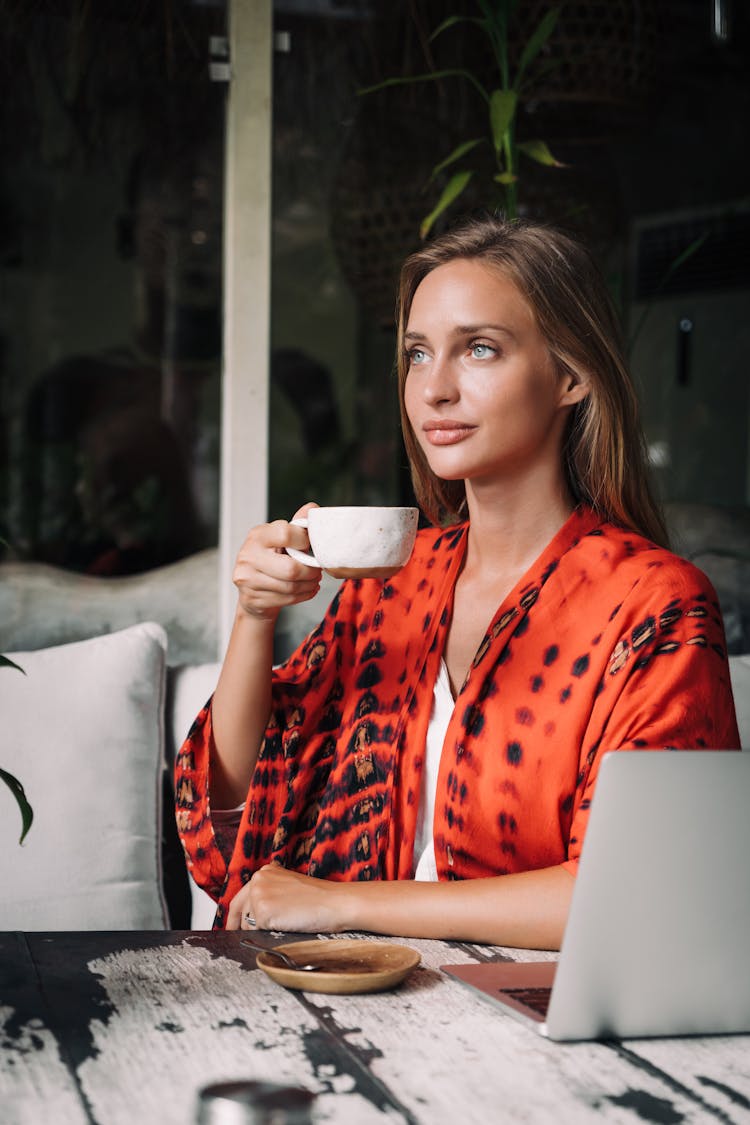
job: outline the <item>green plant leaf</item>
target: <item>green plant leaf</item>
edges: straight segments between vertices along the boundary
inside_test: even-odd
[[[15,776],[0,767],[0,778],[7,786],[15,798],[20,810],[22,819],[22,831],[18,842],[22,844],[31,826],[33,819],[33,810],[26,798],[24,788]]]
[[[489,21],[507,24],[516,13],[519,6],[520,0],[477,0],[478,5],[484,14],[485,18]]]
[[[478,145],[484,143],[484,138],[477,138],[459,144],[448,156],[433,168],[430,177],[430,181],[447,167],[454,163],[459,159]]]
[[[483,21],[475,17],[457,15],[453,15],[443,20],[439,26],[429,35],[428,40],[430,42],[436,39],[442,32],[455,25],[462,22],[468,22],[483,26]]]
[[[474,75],[469,71],[459,68],[450,68],[444,70],[432,72],[414,76],[398,77],[390,78],[371,86],[359,89],[357,94],[360,96],[376,92],[389,87],[408,85],[419,82],[435,81],[445,77],[463,77],[471,83],[485,101],[489,101],[488,93]]]
[[[507,171],[494,175],[494,181],[506,186],[516,182],[518,177],[511,172]]]
[[[493,0],[489,2],[485,0],[477,0],[478,5],[484,16],[479,22],[490,44],[494,58],[500,74],[503,87],[509,87],[508,58],[508,37],[509,5],[507,0]]]
[[[517,89],[523,75],[528,67],[532,63],[551,36],[559,16],[559,8],[552,8],[545,14],[536,28],[527,41],[521,54],[515,85]]]
[[[566,166],[556,159],[551,152],[547,144],[542,140],[536,139],[525,142],[518,143],[517,149],[538,163],[547,166],[560,168]]]
[[[0,666],[9,667],[14,668],[20,672],[25,675],[25,670],[18,665],[7,657],[3,655],[0,655]]]
[[[445,187],[435,207],[425,218],[420,227],[420,236],[423,240],[427,235],[438,217],[453,203],[464,190],[473,176],[473,171],[461,171],[454,174]]]
[[[517,93],[512,90],[494,90],[490,97],[490,118],[493,141],[497,153],[501,151],[504,137],[514,117],[517,105]]]

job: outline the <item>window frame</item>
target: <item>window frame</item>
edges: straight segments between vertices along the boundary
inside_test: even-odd
[[[267,519],[270,340],[273,8],[272,0],[228,0],[229,57],[231,66],[226,113],[223,276],[224,299],[221,423],[221,464],[218,589],[219,607],[219,656],[225,650],[235,613],[235,596],[231,580],[235,557],[249,528]]]

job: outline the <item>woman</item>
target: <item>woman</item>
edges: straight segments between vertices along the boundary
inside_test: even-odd
[[[307,547],[306,532],[281,520],[252,530],[239,554],[234,577],[239,594],[235,624],[215,696],[199,717],[177,761],[178,825],[194,875],[218,901],[217,926],[316,932],[354,930],[554,949],[560,946],[600,760],[608,749],[739,747],[719,608],[706,576],[666,550],[666,532],[650,492],[635,397],[620,351],[617,323],[605,287],[587,253],[566,236],[540,226],[488,219],[469,222],[418,251],[403,266],[399,298],[398,363],[402,421],[418,502],[435,527],[420,532],[410,563],[391,580],[345,582],[320,626],[282,668],[271,674],[273,627],[281,607],[313,597],[321,574],[292,561],[284,547]],[[239,810],[227,832],[210,807]]]

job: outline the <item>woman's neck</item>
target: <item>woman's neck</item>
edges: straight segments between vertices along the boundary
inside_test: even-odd
[[[473,482],[467,482],[467,503],[470,525],[465,568],[486,575],[521,575],[529,568],[570,516],[576,506],[563,482],[553,488],[511,490],[494,485],[490,488],[477,487]]]
[[[443,653],[454,697],[458,694],[493,617],[513,589],[529,570],[568,518],[575,505],[565,491],[529,490],[525,500],[515,488],[505,497],[495,483],[491,488],[476,488],[476,482],[467,482],[467,499],[470,524],[465,557],[454,591],[453,612]]]

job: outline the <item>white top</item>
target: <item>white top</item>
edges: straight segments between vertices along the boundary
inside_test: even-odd
[[[414,879],[422,881],[438,881],[433,836],[434,808],[438,774],[444,741],[449,721],[455,705],[446,664],[442,659],[435,687],[431,715],[426,738],[425,760],[423,771],[414,847],[415,867]]]

